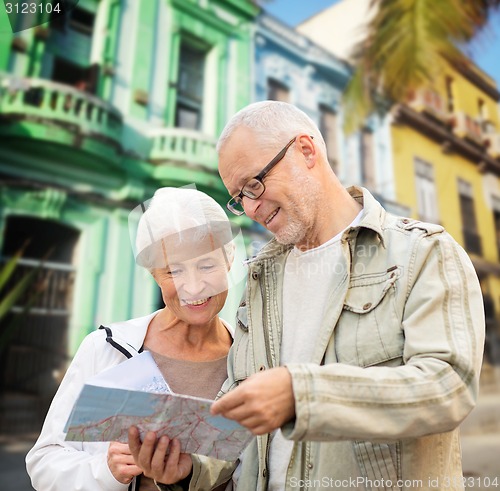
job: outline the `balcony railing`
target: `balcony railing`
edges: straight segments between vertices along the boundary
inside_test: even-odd
[[[122,118],[120,113],[108,103],[90,94],[78,90],[70,86],[42,79],[19,78],[9,75],[0,75],[0,115],[5,116],[12,115],[18,119],[28,117],[54,121],[77,128],[85,135],[100,135],[119,143],[122,137]]]
[[[466,138],[475,142],[475,143],[482,144],[483,142],[483,134],[482,130],[481,125],[477,120],[473,118],[469,115],[461,111],[453,114],[453,118],[452,120],[454,133],[459,137]]]
[[[152,148],[150,154],[150,161],[160,164],[165,161],[174,161],[203,166],[215,171],[217,170],[216,140],[199,132],[182,128],[163,128],[154,130],[149,134],[152,141]]]
[[[465,250],[470,253],[481,255],[482,253],[482,248],[481,239],[480,235],[474,232],[464,230],[463,232],[464,236],[464,240]]]
[[[488,154],[495,158],[500,158],[500,133],[489,133],[484,136],[485,143],[487,144],[487,150]]]
[[[13,288],[19,283],[24,276],[34,270],[36,270],[36,275],[32,278],[30,286],[17,301],[16,305],[12,307],[11,311],[17,313],[22,312],[27,304],[31,305],[29,310],[31,314],[42,315],[68,315],[69,311],[75,277],[75,268],[71,265],[46,261],[42,263],[38,260],[22,258],[18,260],[16,268],[12,276],[5,286],[6,292]],[[3,264],[7,259],[0,256],[0,264]]]
[[[414,97],[409,103],[410,107],[419,112],[425,112],[433,116],[441,121],[446,122],[449,120],[449,115],[444,98],[436,91],[429,89],[422,89],[417,91]]]

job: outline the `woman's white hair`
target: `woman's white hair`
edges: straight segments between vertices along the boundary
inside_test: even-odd
[[[158,189],[143,211],[138,224],[135,242],[136,263],[150,270],[159,267],[165,267],[165,254],[169,253],[168,248],[184,248],[191,243],[197,243],[209,237],[212,249],[225,248],[227,253],[232,254],[233,245],[231,244],[232,236],[230,221],[222,208],[216,201],[206,194],[195,189],[166,187]]]
[[[326,146],[323,138],[317,126],[309,116],[295,106],[284,102],[276,101],[261,101],[249,105],[242,109],[231,118],[222,131],[217,144],[217,152],[219,152],[232,135],[235,130],[240,127],[245,127],[252,130],[261,145],[275,147],[278,141],[284,144],[299,133],[306,133],[314,137],[315,142],[326,159]]]

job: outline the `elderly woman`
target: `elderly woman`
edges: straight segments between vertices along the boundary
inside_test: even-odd
[[[190,455],[180,453],[179,443],[164,437],[158,443],[155,455],[167,455],[161,475],[149,465],[145,470],[136,464],[128,445],[116,442],[107,443],[65,442],[63,428],[81,388],[90,377],[145,350],[149,350],[173,392],[214,399],[227,375],[226,359],[232,340],[231,327],[217,316],[227,298],[228,274],[234,256],[230,224],[222,208],[210,197],[193,189],[162,188],[157,190],[148,207],[140,217],[135,245],[137,263],[149,270],[160,288],[165,307],[144,317],[114,324],[89,334],[82,343],[71,364],[51,405],[38,440],[26,457],[27,468],[34,488],[41,491],[96,490],[140,491],[157,489],[155,482],[148,476],[165,478],[166,484],[189,480],[193,465]],[[147,442],[156,441],[155,435],[147,434]],[[130,433],[136,442],[133,427]]]

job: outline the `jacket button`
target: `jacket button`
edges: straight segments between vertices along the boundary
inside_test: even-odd
[[[307,467],[309,468],[307,469],[313,469],[314,466],[313,463],[308,463]]]
[[[265,478],[267,475],[267,471],[265,468],[262,473],[263,477]]]
[[[266,368],[264,365],[262,365],[259,367],[259,371],[263,371],[267,369]]]
[[[257,280],[259,278],[259,274],[257,272],[253,272],[252,274],[252,278],[253,280]]]
[[[366,310],[370,309],[370,308],[372,305],[372,303],[367,303],[363,305],[363,309]]]
[[[410,220],[406,218],[405,218],[401,220],[403,222],[401,223],[407,224],[411,221]]]

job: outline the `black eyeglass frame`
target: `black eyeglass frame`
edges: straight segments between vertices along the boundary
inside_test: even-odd
[[[226,203],[226,208],[234,214],[240,216],[244,214],[244,210],[240,211],[233,208],[232,203],[237,204],[242,204],[242,200],[243,196],[247,197],[250,199],[255,200],[264,194],[266,188],[263,180],[273,167],[277,165],[284,157],[287,151],[300,135],[298,135],[291,139],[283,148],[259,173],[259,174],[249,179],[242,187],[239,194],[233,197]],[[245,193],[244,189],[251,180],[258,180],[263,186],[262,192],[257,195],[250,195]],[[313,139],[314,138],[311,134],[309,138]]]

